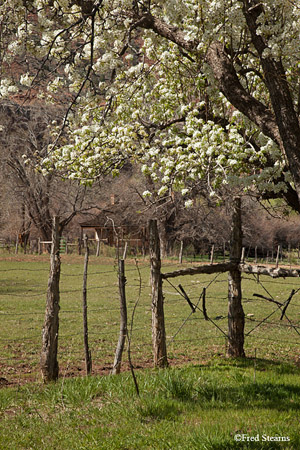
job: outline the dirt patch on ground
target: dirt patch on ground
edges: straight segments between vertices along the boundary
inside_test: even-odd
[[[21,386],[30,383],[42,382],[41,374],[39,370],[23,363],[22,364],[13,366],[4,366],[0,364],[0,372],[2,376],[0,379],[0,388]],[[59,376],[60,379],[78,377],[85,377],[86,375],[85,364],[77,364],[66,365],[62,364],[60,367]],[[192,364],[204,364],[208,362],[203,360],[200,361],[198,355],[192,355],[188,356],[182,355],[179,357],[173,358],[169,357],[169,367],[181,367]],[[98,361],[93,363],[92,372],[92,376],[105,376],[111,374],[112,368],[112,363],[105,361]],[[151,358],[132,362],[134,370],[139,371],[153,368],[153,360]],[[121,369],[121,372],[130,372],[130,366],[127,360],[123,361]]]

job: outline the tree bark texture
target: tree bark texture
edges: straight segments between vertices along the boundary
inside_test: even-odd
[[[60,269],[60,262],[59,245],[60,241],[59,222],[58,217],[54,217],[53,221],[51,253],[50,260],[50,270],[47,293],[45,317],[42,335],[42,348],[40,362],[41,369],[43,380],[46,382],[57,380],[59,369],[57,357],[59,321],[59,303],[60,295],[59,291]]]
[[[275,116],[287,161],[293,178],[299,201],[300,201],[300,161],[299,157],[300,135],[300,127],[298,117],[294,107],[292,97],[282,61],[269,56],[264,56],[264,51],[268,46],[267,38],[263,37],[257,31],[259,24],[259,16],[264,13],[263,6],[257,3],[255,9],[249,0],[243,0],[243,11],[251,36],[252,41],[259,55],[266,85],[270,94],[270,98]]]
[[[124,261],[122,258],[119,262],[119,286],[120,308],[120,331],[119,338],[115,355],[114,363],[112,371],[112,374],[118,374],[120,373],[122,357],[123,352],[126,338],[127,334],[127,310],[126,297],[125,286],[126,282]]]
[[[229,270],[228,279],[228,342],[227,355],[231,357],[245,357],[244,346],[244,328],[245,322],[244,313],[242,305],[241,280],[241,274],[239,267],[242,251],[242,237],[241,214],[241,199],[235,197],[233,207],[231,239],[231,245],[230,262],[234,264],[233,268]]]
[[[165,323],[164,316],[163,294],[162,289],[161,263],[160,254],[160,243],[158,234],[157,221],[155,220],[150,220],[149,225],[150,251],[151,274],[152,314],[152,337],[154,357],[154,367],[164,367],[168,365],[166,345]]]

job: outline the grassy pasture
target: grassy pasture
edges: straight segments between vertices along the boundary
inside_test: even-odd
[[[109,373],[112,364],[119,331],[119,305],[117,272],[114,260],[92,257],[89,265],[88,292],[89,339],[93,360],[93,377],[84,377],[81,298],[83,258],[65,254],[62,258],[61,297],[59,348],[60,379],[58,383],[45,386],[40,383],[39,358],[49,265],[48,256],[21,256],[2,257],[0,261],[0,415],[0,449],[131,449],[230,449],[240,448],[293,449],[300,448],[299,431],[300,384],[299,377],[299,328],[294,329],[286,318],[280,321],[281,312],[276,305],[253,296],[254,292],[284,302],[292,291],[300,288],[300,279],[274,280],[261,276],[259,281],[246,275],[243,281],[243,292],[246,321],[246,334],[254,329],[245,342],[248,359],[230,361],[224,358],[225,338],[219,328],[226,332],[227,322],[227,288],[226,275],[184,277],[164,283],[166,327],[170,369],[158,371],[149,368],[152,364],[151,341],[151,315],[148,261],[141,260],[138,264],[141,278],[133,260],[126,261],[128,315],[130,319],[135,304],[138,299],[132,331],[132,359],[135,366],[141,394],[140,398],[136,397],[130,373],[126,371],[119,376],[100,376]],[[193,302],[197,303],[203,287],[207,287],[206,304],[208,314],[215,324],[205,320],[199,310],[193,315],[188,305],[176,289],[180,282]],[[295,294],[286,314],[294,326],[299,327],[300,292]],[[290,442],[262,441],[263,436],[289,436]],[[235,434],[251,437],[259,437],[259,441],[234,441]],[[178,268],[174,263],[166,262],[162,265],[167,271]],[[124,369],[128,368],[127,358],[124,354]],[[255,328],[266,316],[271,316],[262,324]]]
[[[11,382],[39,379],[39,355],[41,344],[41,331],[43,323],[49,264],[47,255],[38,256],[28,255],[0,259],[0,315],[1,319],[0,338],[1,348],[0,352],[1,376]],[[226,334],[227,324],[227,274],[183,277],[164,282],[165,308],[168,354],[171,365],[180,365],[187,362],[201,363],[215,356],[225,355],[226,338],[220,329]],[[260,277],[259,281],[247,275],[243,281],[243,301],[246,318],[246,335],[245,347],[247,356],[266,359],[299,363],[299,358],[300,292],[295,294],[287,310],[290,322],[285,318],[280,322],[281,311],[275,304],[253,296],[258,293],[284,303],[292,290],[300,289],[300,279],[272,280],[268,277]],[[93,374],[108,372],[112,364],[119,331],[119,306],[117,269],[114,260],[91,257],[88,278],[88,315],[89,339],[93,360]],[[84,373],[82,325],[82,285],[83,257],[63,255],[62,260],[59,360],[62,376],[76,375]],[[151,337],[151,314],[149,276],[149,262],[142,260],[138,262],[138,271],[134,261],[129,259],[126,264],[128,314],[129,320],[137,300],[132,330],[132,360],[137,367],[152,366]],[[192,313],[187,303],[177,291],[180,282],[193,302],[197,303],[203,288],[207,288],[206,305],[208,316],[215,322],[205,321],[201,312]],[[178,268],[174,263],[166,262],[162,265],[166,271]],[[127,356],[124,354],[124,366],[127,367]],[[259,326],[260,321],[270,315],[268,319]],[[203,308],[200,300],[199,307]]]
[[[213,363],[157,371],[148,369],[138,373],[141,396],[137,398],[129,373],[125,372],[119,376],[101,376],[69,378],[46,386],[37,383],[24,385],[18,388],[8,388],[0,390],[0,449],[5,450],[35,449],[39,450],[124,449],[182,450],[277,449],[294,450],[300,448],[299,425],[300,391],[299,371],[289,364],[257,361],[255,382],[252,363],[248,361],[228,361],[216,359]]]

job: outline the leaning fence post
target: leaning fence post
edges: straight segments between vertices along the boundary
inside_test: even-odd
[[[166,345],[165,323],[164,318],[163,296],[162,287],[161,267],[160,248],[160,242],[158,233],[157,220],[150,220],[149,225],[149,249],[150,253],[151,275],[152,306],[152,337],[154,357],[154,365],[157,367],[164,367],[168,365]]]
[[[126,299],[125,286],[126,282],[124,260],[120,258],[118,268],[119,287],[120,309],[120,329],[119,338],[116,351],[115,356],[112,372],[112,374],[116,374],[120,373],[122,357],[123,352],[126,338],[127,334],[127,310]]]
[[[86,372],[88,376],[91,372],[92,368],[92,364],[91,353],[89,349],[88,338],[88,331],[87,308],[87,280],[88,270],[89,254],[88,239],[85,234],[83,239],[84,243],[85,253],[84,263],[83,286],[83,297],[82,295],[83,303],[82,301],[83,309],[83,322],[84,342],[85,356]]]
[[[242,236],[241,213],[241,198],[235,197],[233,205],[232,225],[231,236],[230,263],[231,262],[235,263],[235,267],[229,271],[228,278],[228,344],[227,355],[235,357],[244,357],[244,331],[245,319],[242,304],[241,277],[241,273],[238,267],[241,259],[242,249]]]
[[[40,362],[42,376],[45,382],[54,381],[58,378],[58,374],[59,370],[57,358],[59,321],[59,303],[60,295],[59,291],[60,269],[60,259],[59,248],[60,240],[59,221],[58,217],[53,217],[52,236],[52,240],[50,260],[50,271],[48,283],[46,306],[44,324],[42,334],[42,348]]]

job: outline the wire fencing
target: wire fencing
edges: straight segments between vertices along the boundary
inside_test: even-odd
[[[22,264],[16,261],[8,264],[4,260],[0,266],[0,318],[2,325],[0,331],[0,358],[1,376],[8,379],[22,377],[26,373],[30,373],[33,377],[39,377],[39,359],[41,348],[41,342],[49,268],[47,263],[40,262],[39,267],[29,267],[35,263]],[[93,260],[88,273],[88,288],[87,293],[89,337],[93,361],[94,372],[108,371],[112,364],[119,333],[119,301],[117,269],[113,260],[109,265]],[[84,362],[82,310],[82,277],[83,265],[63,262],[60,283],[60,296],[59,351],[58,356],[61,372],[67,374],[83,372]],[[141,364],[150,363],[151,353],[151,306],[143,301],[137,307],[138,312],[133,328],[133,339],[137,337],[136,344],[132,349],[132,355],[137,354],[137,362]],[[131,312],[136,294],[140,286],[140,279],[134,263],[128,263],[126,268],[128,300],[128,310]],[[148,264],[142,263],[139,271],[149,273]],[[143,283],[142,288],[148,290],[148,286]],[[147,301],[150,295],[145,294]]]
[[[242,279],[243,293],[243,305],[245,316],[245,346],[246,354],[250,356],[257,352],[259,357],[294,361],[299,362],[300,326],[300,279],[278,281],[266,276],[260,278],[247,276]],[[184,295],[173,282],[166,280],[173,291],[165,288],[166,297],[165,304],[167,309],[168,300],[172,305],[173,314],[178,315],[173,303],[185,308],[186,314],[177,328],[173,327],[170,333],[170,342],[178,344],[185,342],[186,348],[194,341],[201,342],[210,341],[208,349],[222,354],[226,353],[227,337],[227,322],[228,318],[227,305],[227,275],[220,274],[207,280],[203,275],[201,280],[182,282],[185,292],[194,308],[192,309]],[[200,301],[204,291],[206,293],[205,312]],[[192,334],[193,340],[189,339]]]
[[[0,260],[0,318],[1,322],[0,337],[0,376],[10,382],[40,379],[39,363],[49,267],[48,262],[24,258],[26,262]],[[224,355],[226,351],[228,308],[228,286],[226,274],[189,276],[170,281],[165,279],[163,286],[167,347],[169,362],[174,365],[188,361],[199,363],[214,355]],[[243,304],[245,315],[245,351],[248,356],[253,356],[257,348],[257,357],[269,359],[299,361],[300,309],[300,279],[274,280],[265,276],[257,277],[243,275]],[[120,314],[117,265],[113,260],[108,264],[94,257],[89,266],[87,286],[88,324],[89,343],[92,357],[93,373],[109,373],[112,369],[120,328]],[[84,356],[82,306],[83,258],[81,264],[72,262],[72,257],[63,258],[60,285],[60,299],[58,353],[61,376],[85,374]],[[142,260],[137,263],[133,260],[127,260],[125,268],[128,316],[131,333],[131,358],[135,367],[153,366],[151,330],[151,293],[148,261]],[[129,368],[126,353],[121,367]],[[180,284],[195,309],[187,301],[179,286]],[[205,292],[205,316],[203,307],[203,292]],[[134,321],[130,322],[134,311]],[[287,304],[293,290],[293,296]],[[283,316],[283,308],[287,307]]]

